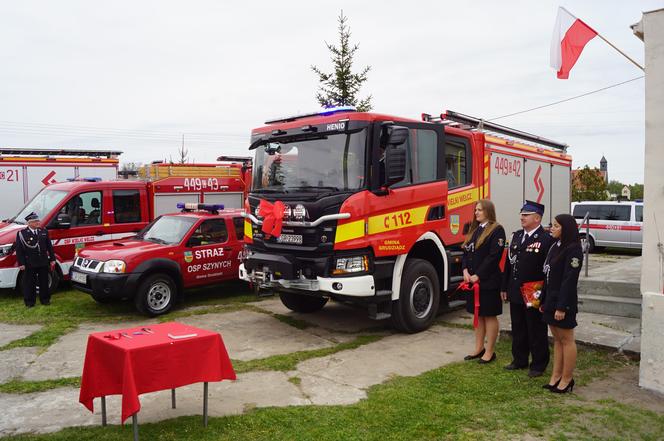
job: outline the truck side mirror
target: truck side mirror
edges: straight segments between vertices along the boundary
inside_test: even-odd
[[[67,229],[71,227],[71,219],[69,215],[65,213],[59,213],[53,221],[49,224],[48,229]]]
[[[406,169],[406,153],[405,149],[397,146],[388,145],[385,154],[385,186],[390,186],[405,179]]]

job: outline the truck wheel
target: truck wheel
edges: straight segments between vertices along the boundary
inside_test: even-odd
[[[316,297],[305,295],[296,294],[284,292],[279,293],[282,302],[287,308],[293,311],[303,313],[309,313],[317,311],[323,308],[326,303],[327,303],[328,299],[324,297]]]
[[[172,307],[176,299],[177,293],[177,288],[171,277],[165,274],[158,273],[148,276],[140,285],[137,293],[135,297],[135,305],[140,312],[151,316],[155,316],[167,313]]]
[[[62,278],[58,269],[57,266],[56,267],[53,271],[49,271],[49,280],[48,278],[49,286],[49,291],[51,295],[56,291],[57,291],[59,285]]]
[[[392,321],[395,328],[403,332],[414,333],[422,331],[429,328],[434,320],[439,307],[440,295],[438,275],[432,264],[425,260],[413,258],[406,261],[403,272],[399,299],[392,302]]]
[[[585,252],[587,246],[588,252],[588,253],[592,253],[596,250],[594,239],[591,237],[586,238],[586,234],[582,234],[584,235],[581,235],[581,240],[582,248]]]

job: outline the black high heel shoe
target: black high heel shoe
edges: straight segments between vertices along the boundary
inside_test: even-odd
[[[496,360],[497,356],[495,352],[494,352],[488,361],[482,358],[481,357],[478,361],[479,364],[487,364],[492,362]]]
[[[564,389],[560,389],[556,387],[552,388],[550,392],[562,394],[565,393],[572,392],[575,384],[574,379],[572,379],[569,383]]]
[[[480,352],[474,355],[468,355],[464,357],[465,362],[466,361],[475,359],[479,358],[483,356],[485,352],[485,351],[484,347]]]
[[[561,379],[557,379],[559,380],[554,384],[553,385],[549,384],[548,383],[542,386],[543,389],[551,390],[555,388],[557,388],[558,384],[560,383]]]

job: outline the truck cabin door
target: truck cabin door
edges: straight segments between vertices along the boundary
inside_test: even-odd
[[[49,222],[48,226],[55,251],[65,265],[72,262],[77,250],[88,244],[111,239],[110,230],[104,224],[102,219],[104,207],[103,189],[98,189],[75,194],[68,199],[59,209]],[[62,271],[67,273],[68,267],[64,266]]]
[[[228,229],[223,218],[206,219],[197,225],[185,243],[182,265],[182,273],[186,286],[205,285],[223,280],[230,274],[237,275],[237,264],[233,272],[233,262],[232,247],[230,246]]]
[[[630,243],[632,248],[641,249],[643,240],[643,204],[634,204],[634,220],[631,224],[630,237]]]
[[[108,204],[107,213],[110,218],[110,226],[112,233],[112,239],[116,240],[135,235],[149,222],[148,215],[147,192],[145,188],[133,188],[129,189],[111,189]]]

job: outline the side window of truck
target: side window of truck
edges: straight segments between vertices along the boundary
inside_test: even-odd
[[[643,222],[643,206],[641,205],[636,205],[635,208],[635,221],[638,222]]]
[[[226,242],[228,239],[228,232],[224,219],[211,219],[203,222],[196,230],[189,241],[197,245],[206,245]]]
[[[102,222],[102,191],[92,191],[78,194],[74,196],[61,208],[60,213],[69,215],[71,221],[71,227],[93,225],[100,225]]]
[[[416,184],[435,181],[438,175],[437,168],[438,161],[437,156],[437,135],[435,131],[423,129],[410,129],[410,134],[409,139],[403,144],[407,151],[406,166],[406,176],[404,180],[393,185],[393,187],[401,187],[412,184]]]
[[[141,222],[141,210],[140,191],[137,189],[132,189],[130,190],[113,190],[112,195],[113,199],[114,219],[115,223],[126,223]]]
[[[447,135],[445,145],[445,157],[446,175],[449,189],[464,186],[470,184],[472,180],[471,169],[470,147],[468,141],[464,138]]]
[[[244,219],[241,217],[234,217],[233,220],[234,229],[235,229],[236,238],[239,242],[243,240],[244,232]]]

